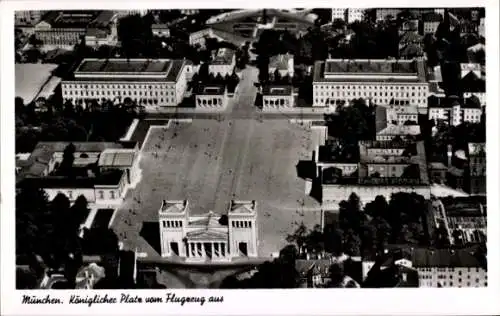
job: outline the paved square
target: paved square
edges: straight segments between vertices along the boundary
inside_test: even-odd
[[[297,177],[296,165],[300,159],[309,159],[311,152],[310,144],[311,132],[304,127],[290,123],[287,119],[260,121],[252,119],[222,120],[195,119],[190,123],[178,123],[172,122],[169,128],[152,128],[142,150],[140,165],[142,169],[142,181],[128,193],[126,200],[116,216],[113,225],[122,240],[126,234],[125,246],[153,256],[159,255],[143,236],[144,225],[154,225],[158,220],[157,212],[163,199],[188,199],[193,213],[205,213],[211,210],[225,215],[230,199],[254,199],[258,202],[259,256],[268,258],[271,253],[279,250],[285,243],[285,237],[295,229],[297,223],[303,222],[310,227],[320,223],[320,212],[312,209],[319,209],[319,204],[305,194],[305,181]]]

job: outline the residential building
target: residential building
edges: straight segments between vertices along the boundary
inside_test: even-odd
[[[281,110],[293,108],[295,103],[295,95],[293,91],[293,86],[289,85],[268,85],[264,86],[262,90],[263,110]]]
[[[199,45],[204,48],[206,38],[210,38],[214,37],[214,33],[213,29],[209,28],[207,28],[194,32],[189,35],[189,44],[193,46],[198,45]]]
[[[420,287],[487,287],[487,272],[486,268],[477,257],[473,249],[417,249],[412,250],[412,266],[418,270],[420,282]]]
[[[170,37],[170,31],[169,27],[165,24],[152,24],[151,29],[152,27],[152,34],[159,37],[166,38]]]
[[[73,166],[72,170],[73,176],[69,177],[60,170],[60,166],[63,160],[63,152],[70,142],[39,142],[33,151],[22,169],[17,176],[17,186],[35,185],[45,190],[51,200],[60,193],[64,194],[73,202],[81,195],[85,196],[88,202],[94,204],[115,206],[121,203],[128,189],[140,180],[139,155],[139,149],[136,142],[121,142],[117,143],[107,142],[76,142],[72,143],[75,149]]]
[[[461,78],[463,78],[470,74],[468,73],[472,73],[479,79],[481,79],[483,77],[482,72],[482,68],[480,64],[478,63],[462,63],[460,64],[461,74]]]
[[[443,20],[443,16],[440,14],[435,12],[432,12],[425,14],[422,16],[423,28],[423,34],[435,34],[437,30],[438,27]]]
[[[442,214],[445,225],[451,237],[451,244],[460,245],[476,243],[485,243],[487,234],[486,196],[450,197],[441,198],[439,201],[439,209]]]
[[[420,111],[427,111],[427,100],[429,93],[425,63],[423,59],[409,60],[352,60],[331,59],[324,61],[317,61],[314,66],[313,83],[313,107],[328,107],[335,111],[337,104],[348,103],[353,99],[362,98],[378,105],[399,104],[410,104],[417,105]]]
[[[418,109],[416,106],[406,105],[396,105],[382,106],[377,106],[375,113],[375,120],[376,140],[382,141],[387,140],[392,140],[396,138],[404,139],[408,137],[415,137],[420,135],[420,127],[418,124]]]
[[[376,21],[380,21],[384,20],[389,16],[393,18],[391,19],[395,19],[397,16],[402,10],[403,9],[395,8],[377,8],[376,11]]]
[[[213,84],[211,85],[200,85],[195,93],[195,102],[196,108],[203,109],[225,109],[228,103],[227,88],[223,85],[219,85]]]
[[[74,73],[74,79],[62,81],[62,100],[70,100],[75,104],[80,104],[85,107],[87,102],[91,100],[99,101],[103,100],[110,100],[116,103],[121,103],[129,99],[148,108],[167,106],[176,106],[183,101],[188,79],[193,74],[193,64],[187,60],[153,59],[114,59],[84,59]]]
[[[323,163],[317,164],[317,169],[318,180],[321,185],[322,204],[334,208],[346,196],[355,193],[359,196],[362,203],[367,203],[375,199],[376,195],[382,195],[389,199],[392,193],[401,192],[414,192],[430,199],[430,189],[425,156],[425,150],[423,141],[407,141],[394,139],[389,141],[359,141],[359,153],[351,153],[347,155],[340,150],[340,156],[333,157]],[[321,148],[317,151],[321,157]]]
[[[188,201],[170,201],[164,200],[159,211],[159,215],[161,246],[161,256],[170,257],[192,262],[221,261],[230,261],[234,258],[257,257],[257,205],[255,201],[231,201],[227,214],[227,222],[222,221],[221,215],[211,212],[204,214],[193,214]]]
[[[361,21],[363,18],[365,9],[361,8],[332,8],[332,22],[336,19],[340,19],[344,20],[348,24],[352,23],[356,21]]]
[[[200,10],[198,9],[181,9],[181,14],[188,15],[193,15],[199,13]]]
[[[418,271],[412,267],[412,262],[399,252],[390,253],[388,252],[383,255],[377,257],[375,261],[365,260],[361,261],[362,267],[363,287],[372,288],[386,288],[403,287],[418,288],[419,284]]]
[[[428,167],[429,177],[433,183],[443,183],[446,181],[446,177],[448,169],[446,165],[441,162],[430,162]]]
[[[209,65],[209,72],[215,75],[221,74],[222,76],[231,75],[235,69],[236,61],[235,51],[231,49],[227,48],[221,48],[216,51],[214,51],[212,55],[212,59]]]
[[[468,165],[470,180],[469,187],[469,191],[471,194],[486,195],[486,143],[468,143]]]
[[[269,72],[270,74],[274,74],[277,69],[281,76],[281,77],[290,76],[288,77],[293,78],[294,74],[294,60],[293,55],[286,53],[288,54],[284,54],[273,56],[270,58],[269,67]]]
[[[49,11],[43,15],[40,21],[35,26],[34,30],[36,37],[42,41],[44,45],[47,45],[58,48],[71,48],[76,44],[80,43],[85,36],[88,28],[91,23],[109,23],[114,16],[113,12],[109,11]]]
[[[19,11],[15,11],[15,27],[32,26],[39,22],[42,16],[43,12],[44,11],[36,10],[21,10]]]
[[[452,102],[446,101],[442,103],[432,104],[429,105],[429,120],[434,120],[436,124],[438,121],[445,121],[449,124],[453,126],[457,126],[465,122],[474,123],[480,123],[483,111],[480,105],[473,102],[468,98],[462,106],[459,101],[454,101]]]

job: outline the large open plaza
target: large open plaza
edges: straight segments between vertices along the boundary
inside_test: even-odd
[[[310,132],[306,127],[291,123],[287,120],[258,120],[252,119],[230,120],[206,120],[198,119],[191,122],[171,122],[169,127],[152,127],[142,147],[140,166],[142,170],[142,180],[135,189],[131,190],[117,215],[113,225],[118,234],[124,237],[126,247],[136,248],[141,252],[147,252],[149,257],[159,255],[154,240],[158,230],[158,210],[163,200],[189,200],[193,214],[201,214],[210,211],[221,214],[226,214],[230,199],[256,200],[258,204],[258,223],[259,257],[267,257],[278,250],[286,243],[285,238],[302,222],[311,227],[320,223],[319,203],[305,194],[305,182],[297,176],[296,165],[300,159],[308,159],[310,155]]]

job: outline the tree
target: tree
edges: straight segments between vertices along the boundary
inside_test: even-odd
[[[346,25],[345,21],[344,20],[339,18],[335,18],[332,23],[332,27],[335,29],[343,29]]]
[[[45,247],[46,243],[44,242],[47,237],[53,230],[53,225],[48,205],[48,197],[43,189],[33,186],[28,183],[22,183],[19,191],[16,195],[16,206],[15,210],[16,214],[16,234],[15,238],[16,242],[16,255],[37,253],[41,254],[46,251]]]
[[[73,205],[70,211],[72,215],[72,225],[76,228],[74,229],[78,229],[80,225],[84,223],[85,219],[86,220],[89,213],[88,202],[84,195],[79,195],[81,196],[78,196]]]
[[[74,156],[76,148],[73,144],[74,143],[69,143],[65,148],[63,152],[63,159],[60,166],[59,170],[65,175],[71,175],[74,161],[75,157]]]
[[[298,249],[299,254],[301,254],[306,243],[307,233],[307,228],[304,224],[303,222],[302,222],[292,235],[288,235],[286,239],[287,242],[291,243],[295,243]]]
[[[367,203],[364,209],[365,213],[373,217],[381,217],[383,218],[387,216],[387,212],[388,204],[384,196],[380,195],[377,195],[374,201]]]
[[[263,83],[267,83],[269,80],[269,64],[270,60],[269,55],[265,54],[267,53],[263,53],[257,56],[257,67],[259,71],[259,73],[258,77],[260,82]]]
[[[329,279],[330,277],[329,287],[336,288],[341,287],[342,284],[345,277],[344,266],[340,263],[333,263],[329,268]]]
[[[346,254],[350,256],[358,256],[360,255],[361,245],[361,241],[359,237],[355,231],[353,230],[348,230],[344,233],[344,237],[343,246]]]
[[[279,70],[277,68],[274,72],[273,76],[274,78],[274,82],[278,84],[281,84],[282,80],[281,74]]]

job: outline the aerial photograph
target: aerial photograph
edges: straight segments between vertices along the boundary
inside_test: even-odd
[[[15,11],[15,198],[16,289],[282,289],[305,288],[450,288],[487,287],[486,123],[485,8],[326,8],[81,10]]]

